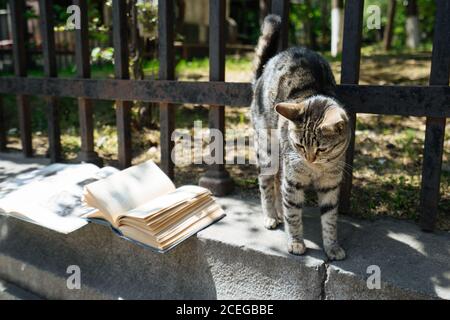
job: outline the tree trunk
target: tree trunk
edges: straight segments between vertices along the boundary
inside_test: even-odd
[[[344,14],[343,5],[343,0],[332,0],[331,24],[331,54],[334,58],[342,51],[343,31]]]
[[[389,2],[388,15],[388,19],[384,34],[384,49],[387,51],[391,49],[393,32],[394,21],[396,9],[396,0],[390,0]]]
[[[420,43],[420,32],[418,14],[418,8],[416,0],[408,0],[406,8],[407,17],[406,22],[407,42],[407,46],[412,49],[416,49]]]

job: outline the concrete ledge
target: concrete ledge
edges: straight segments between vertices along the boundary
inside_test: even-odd
[[[384,219],[373,221],[363,221],[345,218],[340,218],[340,239],[349,256],[346,261],[329,263],[321,250],[320,222],[317,210],[311,209],[305,211],[305,234],[308,253],[300,257],[286,253],[285,235],[282,229],[271,231],[263,229],[258,199],[241,199],[237,195],[219,200],[229,215],[220,222],[203,231],[166,254],[159,254],[116,237],[107,227],[91,224],[69,235],[64,235],[12,218],[0,217],[0,278],[40,297],[50,299],[434,299],[439,298],[450,299],[450,233],[427,234],[421,232],[417,226],[411,223]],[[81,290],[68,290],[66,268],[71,265],[78,265],[81,270]],[[381,289],[369,290],[366,285],[367,269],[371,265],[378,265],[381,271]],[[6,164],[0,160],[0,167],[7,168]],[[19,172],[18,165],[14,165],[14,172]]]
[[[5,282],[0,280],[0,300],[40,300],[40,298],[10,283]]]
[[[320,261],[305,262],[311,258],[293,258],[275,254],[269,254],[204,238],[192,238],[168,253],[163,255],[140,247],[117,237],[106,227],[91,224],[67,236],[55,233],[13,218],[0,218],[0,228],[2,235],[0,239],[0,278],[4,279],[48,299],[231,299],[276,298],[293,299],[320,299],[321,291],[320,284],[325,272]],[[81,270],[82,290],[68,290],[66,284],[67,275],[66,270],[69,265],[78,265]]]
[[[286,252],[286,239],[282,228],[272,231],[266,230],[261,227],[260,207],[258,199],[242,199],[236,198],[223,198],[219,200],[228,214],[227,219],[222,223],[201,232],[198,238],[205,238],[211,241],[217,241],[244,248],[297,260],[300,266],[325,271],[319,285],[322,289],[321,299],[450,299],[450,232],[423,233],[414,223],[385,218],[373,221],[352,219],[347,217],[340,217],[339,228],[339,236],[341,243],[346,250],[348,259],[337,262],[329,262],[321,249],[321,239],[320,214],[317,209],[308,208],[304,214],[304,224],[306,243],[308,250],[305,256],[294,257]],[[381,272],[381,289],[368,289],[367,280],[372,273],[367,271],[369,266],[378,266]]]
[[[329,300],[419,300],[427,300],[437,298],[434,294],[430,295],[426,295],[416,291],[406,288],[401,288],[394,285],[389,282],[385,281],[381,283],[381,289],[368,290],[366,280],[363,275],[356,275],[351,272],[346,272],[332,265],[327,268],[326,280],[324,284],[325,288],[325,298]]]
[[[327,298],[334,299],[431,299],[437,298],[450,299],[450,232],[423,233],[414,223],[389,219],[381,219],[373,221],[359,221],[343,218],[341,225],[342,242],[347,251],[349,258],[343,261],[333,263],[328,267],[325,288]],[[366,268],[370,265],[380,266],[381,274],[381,290],[367,290],[366,280],[369,275]]]

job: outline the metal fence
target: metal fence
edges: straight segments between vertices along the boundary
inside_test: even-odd
[[[59,69],[65,69],[73,66],[75,57],[75,35],[74,31],[58,28],[54,31],[55,45],[56,63]],[[8,9],[0,9],[0,71],[11,71],[13,68],[11,59],[13,55],[11,35],[10,17],[10,13]],[[40,62],[42,55],[42,41],[39,23],[39,18],[35,17],[27,18],[27,23],[24,32],[28,33],[28,42],[27,54],[30,60],[37,64]],[[97,39],[90,39],[89,43],[90,48],[99,47],[105,47],[104,43]],[[33,46],[29,46],[32,42]]]
[[[174,165],[170,157],[174,146],[171,135],[175,128],[175,104],[189,103],[210,105],[209,118],[210,127],[225,131],[224,107],[246,106],[250,104],[252,95],[250,83],[225,83],[225,0],[210,0],[210,27],[209,38],[210,82],[185,82],[175,81],[174,44],[174,0],[159,0],[159,80],[129,81],[126,0],[113,0],[113,32],[115,55],[115,79],[96,80],[90,79],[88,27],[86,0],[72,1],[81,8],[81,29],[76,30],[76,57],[77,79],[58,79],[55,58],[55,43],[51,10],[51,0],[39,0],[45,72],[45,78],[27,78],[24,35],[25,25],[23,0],[10,0],[13,41],[13,54],[16,77],[0,77],[0,94],[16,94],[23,154],[27,157],[32,157],[29,95],[45,96],[48,110],[49,153],[52,161],[62,161],[57,97],[78,98],[82,145],[79,160],[97,161],[93,140],[92,99],[117,100],[116,117],[118,137],[118,157],[121,168],[129,166],[132,160],[130,111],[133,100],[160,103],[161,167],[169,176],[173,177]],[[421,198],[421,228],[430,231],[434,229],[438,208],[440,180],[446,117],[450,117],[450,90],[449,86],[450,52],[450,0],[436,0],[436,10],[430,86],[384,86],[358,85],[364,2],[363,0],[347,0],[345,6],[341,83],[338,87],[338,95],[349,111],[352,127],[352,141],[347,154],[347,163],[352,166],[354,153],[354,133],[357,113],[427,117],[422,173]],[[271,11],[282,16],[283,28],[279,46],[280,50],[287,46],[289,0],[272,0]],[[223,164],[209,166],[206,176],[219,181],[217,193],[225,193],[231,180]],[[352,180],[352,173],[350,169],[346,174],[341,193],[341,212],[349,211]],[[0,146],[5,149],[6,143],[5,125],[0,125]],[[0,111],[0,122],[4,120]]]

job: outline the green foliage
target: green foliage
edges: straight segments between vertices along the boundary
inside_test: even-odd
[[[314,0],[309,0],[305,1],[291,3],[289,16],[290,26],[289,24],[290,32],[290,43],[305,45],[315,49],[324,49],[330,47],[327,43],[330,38],[330,9],[331,5],[322,1]]]
[[[435,5],[435,1],[423,0],[417,0],[419,16],[419,22],[423,45],[426,46],[432,41],[434,27]],[[403,1],[397,1],[396,12],[394,21],[393,38],[393,49],[404,49],[406,41],[406,10],[407,0]],[[372,5],[376,5],[380,7],[381,11],[381,22],[383,31],[386,25],[388,13],[388,0],[365,0],[364,21],[367,21],[368,14],[367,13],[367,8]],[[374,43],[378,41],[377,36],[378,30],[369,30],[364,26],[364,43]]]
[[[289,19],[290,23],[290,44],[297,44],[306,45],[315,49],[324,49],[328,50],[329,46],[331,30],[330,28],[331,20],[330,14],[331,6],[331,0],[324,4],[324,1],[308,0],[291,2]],[[380,7],[381,15],[381,30],[368,30],[365,23],[363,25],[363,42],[369,44],[379,43],[384,35],[382,34],[387,22],[388,8],[388,0],[366,0],[364,11],[364,22],[366,22],[369,16],[368,7],[375,5]],[[424,0],[417,0],[418,6],[420,27],[423,45],[426,46],[432,41],[434,25],[435,7],[434,1]],[[397,6],[394,22],[394,28],[393,49],[404,49],[406,41],[406,8],[407,0],[403,1],[397,1]]]
[[[114,61],[114,48],[110,47],[105,48],[97,47],[92,49],[91,54],[91,62],[94,64],[98,64],[113,63]]]
[[[98,8],[98,7],[94,5],[94,0],[88,0],[88,8],[89,30],[89,38],[99,41],[103,45],[107,46],[110,34],[109,31],[109,27],[102,24],[100,18],[102,14]]]
[[[250,5],[247,0],[242,0],[238,1],[231,1],[231,6],[230,15],[238,24],[239,39],[242,43],[251,44],[256,44],[259,36],[260,31],[259,18],[259,11],[248,7]]]
[[[55,26],[64,25],[65,27],[68,17],[69,19],[70,14],[68,13],[67,12],[67,7],[68,6],[55,3],[54,2],[53,7],[54,16],[55,22],[54,20]]]
[[[194,58],[189,60],[183,59],[179,61],[176,67],[178,73],[179,72],[183,72],[187,70],[207,69],[209,65],[209,60],[206,58]]]
[[[365,43],[373,43],[377,41],[382,38],[381,32],[387,24],[388,16],[388,0],[366,0],[364,3],[364,10],[363,21],[367,21],[369,17],[370,13],[368,10],[369,7],[374,5],[380,7],[381,18],[381,22],[382,30],[373,29],[369,30],[364,22],[363,25],[363,39]],[[400,4],[401,1],[398,1],[397,8],[397,13],[399,7],[403,5]]]
[[[137,18],[141,34],[145,37],[151,39],[156,39],[157,37],[158,9],[154,2],[146,1],[138,2],[136,5],[138,14],[137,13]]]
[[[433,34],[434,28],[435,16],[436,10],[435,1],[423,0],[418,0],[419,12],[419,19],[421,27],[421,31],[424,37],[428,41],[432,41]]]
[[[422,38],[422,42],[426,44],[432,41],[434,27],[435,5],[434,1],[422,0],[417,0],[418,4],[419,18],[419,22]],[[394,39],[393,46],[399,48],[404,48],[406,41],[406,26],[405,28],[406,20],[406,4],[402,5],[398,5],[395,19],[394,34]]]

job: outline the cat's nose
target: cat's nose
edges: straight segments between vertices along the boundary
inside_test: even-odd
[[[308,153],[306,157],[308,162],[313,163],[316,159],[316,155],[313,153]]]

